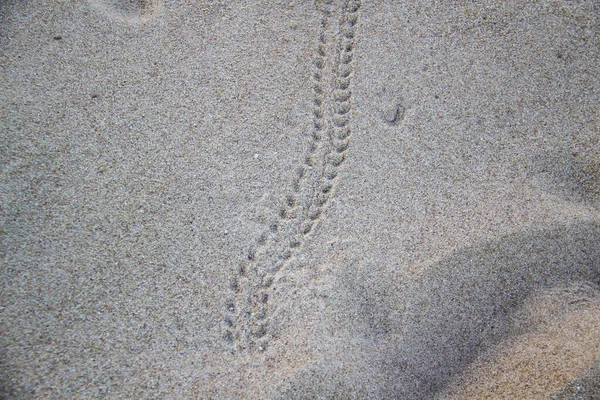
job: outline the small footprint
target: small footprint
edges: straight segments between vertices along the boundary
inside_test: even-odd
[[[109,18],[118,21],[133,24],[138,24],[147,22],[153,19],[157,14],[162,4],[161,0],[88,0],[91,6],[92,6],[100,11]]]

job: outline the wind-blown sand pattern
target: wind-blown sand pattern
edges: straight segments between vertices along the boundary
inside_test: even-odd
[[[169,2],[160,0],[6,1],[0,6],[0,398],[403,399],[520,398],[592,399],[599,397],[600,342],[600,61],[599,12],[595,1],[505,2],[358,1],[354,0]]]

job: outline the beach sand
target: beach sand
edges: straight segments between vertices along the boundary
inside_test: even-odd
[[[172,2],[164,0],[6,1],[0,2],[1,229],[0,388],[2,398],[262,398],[285,399],[324,398],[414,399],[449,398],[599,398],[600,352],[600,11],[595,1],[509,2],[285,1],[230,1]]]

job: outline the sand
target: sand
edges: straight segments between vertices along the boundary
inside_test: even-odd
[[[0,2],[1,230],[0,386],[1,398],[276,398],[456,399],[467,398],[599,398],[600,351],[600,25],[598,5],[592,1],[518,2],[277,1],[259,2],[237,1],[172,2],[164,0],[7,1]]]

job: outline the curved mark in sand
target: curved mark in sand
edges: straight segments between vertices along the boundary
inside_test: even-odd
[[[349,268],[347,273],[340,273],[334,283],[346,297],[338,303],[348,306],[334,310],[339,315],[349,316],[349,329],[360,331],[365,340],[367,357],[353,353],[342,362],[345,374],[340,374],[327,357],[320,357],[283,378],[270,398],[364,398],[378,391],[374,398],[397,399],[438,399],[447,390],[458,394],[455,398],[482,398],[482,394],[496,393],[485,398],[518,398],[507,394],[521,385],[532,393],[541,388],[564,385],[566,379],[576,375],[597,359],[598,314],[594,314],[600,306],[600,221],[576,221],[562,226],[550,225],[529,231],[510,234],[455,250],[425,267],[417,276],[397,282],[393,290],[376,291],[366,289],[360,268]],[[368,367],[349,380],[350,369],[344,363],[358,363],[363,359],[369,359]],[[550,398],[538,390],[536,398]],[[522,390],[520,398],[533,398]],[[579,358],[572,355],[591,353]],[[343,345],[353,350],[351,343]]]
[[[162,4],[162,0],[88,0],[89,4],[93,7],[99,10],[105,15],[110,18],[118,21],[133,24],[146,23],[155,17],[160,9]]]

